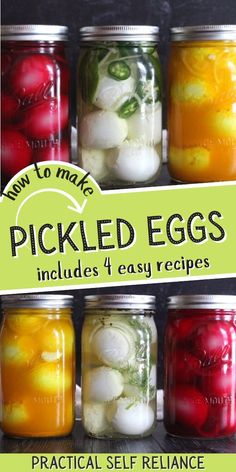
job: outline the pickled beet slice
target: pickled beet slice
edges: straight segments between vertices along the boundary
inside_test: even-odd
[[[31,54],[19,58],[12,66],[9,75],[9,85],[10,89],[14,95],[21,98],[37,92],[42,85],[54,80],[54,75],[56,72],[56,64],[50,56],[42,54]]]
[[[30,164],[31,159],[32,151],[28,143],[26,138],[23,134],[18,131],[6,129],[2,131],[1,153],[2,165],[2,172],[10,176],[12,176],[22,169]]]

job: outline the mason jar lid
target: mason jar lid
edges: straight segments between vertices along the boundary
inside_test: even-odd
[[[139,25],[111,25],[107,26],[89,26],[80,28],[79,32],[81,41],[157,41],[159,38],[159,27],[155,26]]]
[[[110,295],[102,294],[100,295],[93,295],[85,296],[85,304],[86,308],[93,309],[146,309],[153,310],[155,309],[156,297],[154,296],[144,295],[122,294],[112,294]]]
[[[175,27],[171,28],[171,37],[172,41],[183,41],[188,40],[192,41],[205,40],[236,40],[236,25],[204,25],[200,26],[193,26]]]
[[[59,308],[72,307],[73,297],[74,296],[68,295],[40,294],[28,295],[22,295],[7,295],[1,297],[2,303],[2,308]]]
[[[68,26],[53,25],[23,24],[21,25],[2,25],[1,30],[1,40],[26,41],[38,40],[43,41],[68,41]]]
[[[206,295],[200,294],[198,295],[185,295],[173,296],[168,298],[168,308],[173,309],[179,309],[183,308],[188,309],[198,309],[196,308],[203,309],[225,309],[229,310],[232,309],[236,309],[236,296],[232,295]]]

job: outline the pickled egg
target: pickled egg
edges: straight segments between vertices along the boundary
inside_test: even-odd
[[[171,164],[177,166],[175,167],[184,168],[187,172],[187,170],[191,171],[198,170],[203,170],[209,166],[210,160],[210,152],[205,148],[197,146],[199,147],[186,148],[182,148],[170,147],[169,154],[169,160]]]
[[[108,409],[108,416],[111,417],[113,408],[114,414],[111,420],[112,425],[115,430],[116,431],[123,434],[134,435],[139,435],[143,434],[149,430],[152,426],[154,421],[154,412],[148,404],[140,402],[140,403],[135,402],[130,398],[121,398],[115,401],[110,409]]]
[[[40,340],[40,347],[42,351],[55,353],[56,352],[62,352],[67,355],[71,355],[73,351],[73,334],[72,329],[70,324],[61,320],[57,320],[55,321],[49,321],[45,329],[44,334]]]
[[[55,394],[66,389],[70,388],[72,383],[71,373],[64,370],[60,364],[50,363],[41,363],[34,367],[29,375],[29,378],[34,389],[46,393],[51,394]]]
[[[29,414],[24,404],[19,402],[20,403],[16,402],[12,403],[8,403],[4,405],[3,406],[3,410],[2,414],[3,422],[8,424],[11,425],[18,424],[16,425],[26,422],[29,418]]]
[[[89,401],[96,401],[101,402],[106,401],[110,401],[120,396],[123,390],[124,382],[123,377],[119,371],[108,367],[101,367],[92,369],[85,374],[84,379],[84,391],[85,399]]]
[[[106,76],[100,78],[95,94],[93,101],[93,104],[99,108],[106,110],[114,111],[118,110],[123,103],[128,100],[134,91],[135,85],[135,81],[131,76],[125,80],[119,81]]]
[[[93,338],[92,343],[94,351],[99,359],[105,364],[109,366],[123,366],[128,363],[129,359],[133,353],[134,347],[134,343],[132,338],[119,330],[119,329],[111,327],[105,327],[98,330],[95,334]]]
[[[137,111],[127,120],[128,128],[128,138],[130,139],[139,140],[146,144],[156,144],[161,142],[162,134],[162,109],[160,101],[154,108],[153,105],[146,105],[142,107]]]
[[[171,96],[173,100],[183,102],[194,102],[201,103],[208,102],[212,100],[214,94],[214,90],[208,82],[201,80],[197,80],[186,82],[176,82],[172,85],[171,90]]]
[[[119,118],[115,112],[109,111],[94,111],[96,112],[91,112],[84,116],[81,122],[79,134],[81,143],[84,148],[97,149],[107,149],[115,147],[121,145],[127,136],[128,132],[128,128],[127,123],[124,119]]]
[[[160,157],[154,147],[148,146],[135,141],[127,141],[118,148],[112,151],[111,152],[108,158],[108,165],[115,176],[124,181],[145,182],[154,177],[159,169],[161,161]]]
[[[11,314],[7,319],[7,324],[11,330],[15,332],[17,334],[28,334],[33,333],[40,329],[45,319],[39,316],[37,316],[26,314],[17,315]]]
[[[236,141],[236,110],[234,113],[229,111],[220,111],[211,116],[210,121],[210,125],[213,130],[220,136],[229,137],[227,138],[232,138]]]
[[[22,336],[19,338],[14,338],[6,336],[2,337],[1,344],[1,356],[2,362],[11,364],[17,366],[22,366],[29,365],[33,359],[36,354],[35,343],[31,337],[27,336]]]
[[[81,148],[80,151],[80,155],[81,167],[87,172],[89,172],[94,179],[99,181],[105,177],[107,175],[108,171],[106,164],[106,156],[105,151],[104,151],[100,149],[87,149]]]
[[[106,405],[101,403],[96,403],[90,402],[88,403],[84,403],[83,408],[83,421],[85,429],[90,433],[96,435],[103,432],[103,431],[107,430],[108,426],[108,423],[106,417]]]

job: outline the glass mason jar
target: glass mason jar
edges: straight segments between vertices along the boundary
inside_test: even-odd
[[[15,437],[39,437],[64,436],[71,432],[74,422],[75,363],[74,348],[74,333],[71,315],[71,308],[73,297],[61,295],[18,295],[1,297],[4,317],[0,335],[0,393],[2,414],[0,421],[1,428],[5,434]]]
[[[236,432],[236,296],[206,295],[191,295],[187,296],[175,296],[170,298],[168,303],[169,313],[165,336],[164,367],[164,422],[168,433],[177,436],[204,438],[215,438],[227,436]]]
[[[78,162],[80,166],[91,174],[103,188],[118,188],[134,186],[146,186],[155,182],[161,166],[162,110],[161,102],[162,98],[160,64],[156,47],[159,28],[151,26],[106,26],[104,27],[85,27],[80,29],[81,49],[80,58],[78,66],[78,87],[77,104],[78,126]]]
[[[85,318],[82,333],[82,419],[85,430],[91,436],[99,438],[137,438],[147,436],[154,430],[156,423],[156,373],[157,351],[157,332],[153,317],[155,310],[155,297],[138,295],[96,295],[85,297]]]
[[[194,182],[227,181],[236,179],[236,25],[223,25],[217,26],[205,26],[172,28],[172,43],[169,64],[168,122],[169,148],[169,171],[174,180],[182,182]]]
[[[1,32],[2,44],[2,84],[1,99],[2,121],[2,164],[3,184],[23,168],[34,162],[52,160],[70,161],[69,97],[69,66],[66,56],[67,27],[51,25],[4,25]]]

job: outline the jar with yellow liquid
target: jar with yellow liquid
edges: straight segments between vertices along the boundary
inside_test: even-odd
[[[171,33],[172,42],[169,63],[168,123],[169,146],[168,157],[170,175],[174,180],[182,182],[195,182],[228,181],[236,179],[236,25],[204,25],[206,26],[172,28]]]
[[[1,411],[0,424],[3,431],[6,435],[16,437],[50,437],[67,435],[71,432],[74,422],[75,363],[74,346],[74,331],[71,316],[71,310],[73,297],[66,295],[41,295],[26,295],[6,296],[2,297],[2,304],[4,317],[0,334],[0,385]]]

